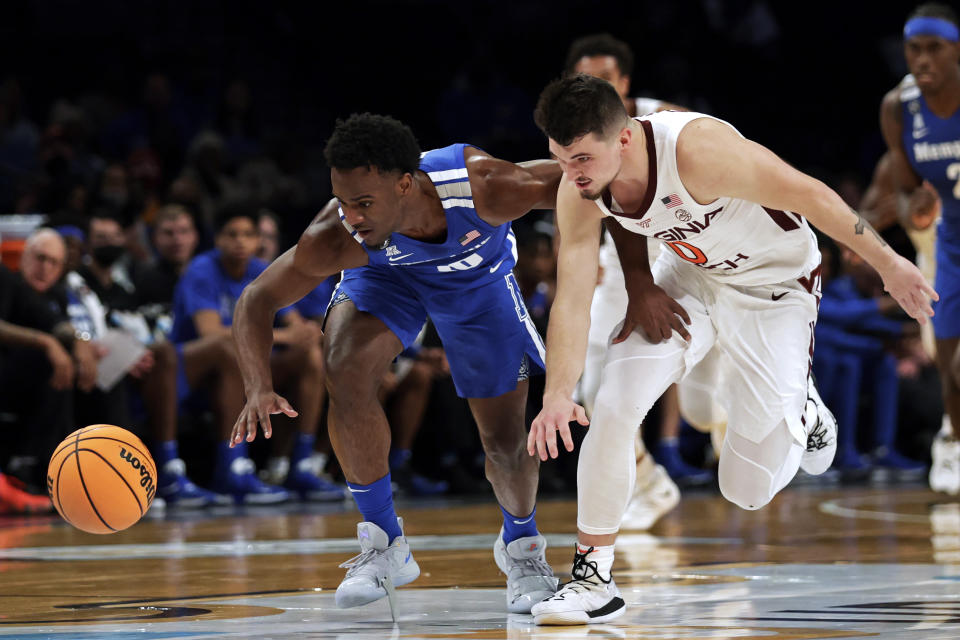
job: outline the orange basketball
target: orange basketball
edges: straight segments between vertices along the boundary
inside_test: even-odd
[[[48,492],[56,509],[67,522],[84,531],[97,534],[108,534],[126,529],[138,521],[150,507],[156,491],[157,470],[151,455],[140,439],[132,433],[118,426],[99,424],[82,428],[69,435],[56,449],[48,465],[47,484]]]

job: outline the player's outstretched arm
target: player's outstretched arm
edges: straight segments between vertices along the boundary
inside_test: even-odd
[[[567,450],[572,452],[573,444],[568,425],[573,419],[584,425],[588,424],[584,409],[572,401],[573,390],[581,374],[585,358],[590,321],[589,312],[597,275],[601,215],[595,204],[581,199],[571,183],[565,181],[561,184],[557,206],[559,245],[557,291],[551,310],[551,316],[547,331],[546,364],[546,384],[542,409],[532,424],[528,440],[528,454],[539,456],[542,461],[558,455],[556,433],[559,432]]]
[[[767,207],[795,212],[802,215],[833,239],[852,248],[880,273],[886,289],[909,314],[922,323],[933,314],[929,298],[937,299],[937,295],[914,265],[894,252],[874,229],[856,212],[850,209],[834,191],[819,181],[793,168],[766,148],[739,135],[732,127],[716,120],[698,119],[687,125],[679,135],[677,150],[679,174],[691,195],[699,202],[709,202],[719,197],[726,196],[747,200]]]
[[[555,209],[557,192],[562,172],[556,160],[538,160],[514,163],[492,157],[475,148],[470,147],[465,150],[466,162],[470,178],[471,189],[478,216],[489,224],[496,226],[514,220],[535,209]]]
[[[259,422],[266,438],[273,434],[269,416],[281,412],[291,416],[298,415],[286,400],[274,392],[269,360],[273,341],[273,321],[277,311],[296,302],[333,274],[345,268],[361,266],[366,263],[366,254],[345,230],[339,220],[335,199],[321,211],[304,233],[297,245],[280,256],[243,291],[235,310],[232,329],[246,396],[246,403],[234,426],[230,444],[254,440]]]

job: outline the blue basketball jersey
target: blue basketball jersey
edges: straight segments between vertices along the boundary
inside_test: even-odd
[[[448,234],[443,242],[427,243],[394,232],[379,248],[372,249],[357,238],[370,258],[367,266],[345,270],[331,301],[332,307],[349,299],[360,312],[370,313],[381,320],[398,338],[403,348],[412,344],[428,316],[432,320],[443,344],[458,395],[469,398],[495,397],[516,389],[519,380],[544,371],[544,345],[527,311],[518,283],[512,271],[517,259],[516,242],[509,223],[494,227],[477,217],[464,158],[464,143],[423,153],[420,167],[434,183],[444,208]],[[357,237],[340,210],[340,218],[346,228]]]
[[[939,248],[960,257],[960,110],[945,119],[939,117],[930,110],[918,87],[914,83],[912,76],[908,75],[902,82],[900,95],[903,118],[902,142],[911,165],[917,174],[934,185],[942,204],[942,218],[937,231]]]
[[[441,243],[424,242],[394,232],[378,249],[372,249],[362,242],[347,222],[341,208],[339,214],[342,222],[369,255],[369,267],[395,269],[410,284],[415,287],[417,282],[427,283],[431,290],[461,291],[487,284],[500,279],[512,270],[516,262],[516,240],[509,224],[493,226],[480,219],[475,210],[464,155],[465,144],[455,144],[450,146],[425,152],[421,156],[420,169],[428,175],[437,190],[445,212],[447,224],[447,238]]]

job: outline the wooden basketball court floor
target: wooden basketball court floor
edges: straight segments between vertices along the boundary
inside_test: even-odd
[[[423,576],[398,592],[398,619],[394,624],[386,600],[349,610],[336,609],[332,595],[344,572],[337,565],[358,552],[355,536],[357,514],[351,505],[230,509],[223,512],[175,513],[147,518],[126,532],[103,537],[81,533],[55,518],[0,518],[0,637],[28,640],[287,638],[338,639],[529,639],[592,638],[695,639],[960,638],[960,504],[917,485],[857,489],[804,487],[789,488],[763,510],[745,513],[713,493],[686,496],[680,506],[648,532],[625,532],[618,547],[614,574],[629,606],[626,615],[610,624],[581,627],[535,627],[530,616],[506,614],[502,578],[494,564],[491,548],[500,524],[494,502],[404,502],[399,508]],[[548,557],[558,574],[568,578],[575,530],[575,503],[541,500],[537,520],[549,539]]]

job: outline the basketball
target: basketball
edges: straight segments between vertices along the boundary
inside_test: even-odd
[[[157,472],[155,463],[146,447],[138,437],[125,429],[111,425],[100,424],[85,427],[70,434],[55,450],[48,465],[47,482],[48,492],[55,508],[64,519],[78,529],[95,534],[108,534],[123,530],[134,524],[146,513],[155,495]]]

